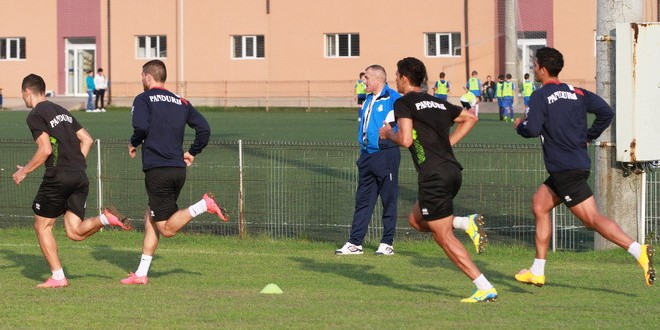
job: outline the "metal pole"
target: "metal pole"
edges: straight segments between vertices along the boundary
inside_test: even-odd
[[[244,203],[244,191],[243,170],[243,153],[242,144],[243,146],[242,140],[238,140],[239,160],[239,237],[245,237],[245,226]]]
[[[102,214],[103,206],[102,207],[103,199],[103,187],[101,178],[102,176],[101,152],[101,140],[97,138],[96,142],[97,146],[97,184],[98,188],[97,199],[97,203],[99,210],[99,216]]]
[[[637,193],[641,181],[634,173],[627,177],[623,177],[620,163],[616,162],[615,140],[616,136],[616,121],[611,125],[594,144],[596,146],[594,163],[595,169],[595,176],[594,195],[599,208],[604,214],[616,221],[629,236],[637,238]],[[597,0],[597,7],[596,80],[596,92],[618,112],[623,110],[617,108],[615,95],[616,87],[615,71],[616,53],[614,38],[617,23],[633,22],[643,20],[642,2],[635,0]],[[608,249],[616,246],[595,232],[594,243],[594,249]],[[621,106],[626,106],[624,101]]]

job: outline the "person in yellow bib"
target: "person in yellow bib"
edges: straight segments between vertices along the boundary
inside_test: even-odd
[[[440,72],[439,77],[440,80],[437,81],[434,88],[433,87],[434,95],[435,97],[447,102],[448,94],[450,91],[450,84],[448,80],[445,80],[445,72]]]
[[[525,115],[526,115],[529,109],[529,100],[532,93],[536,88],[533,81],[530,80],[530,76],[529,73],[525,73],[524,76],[524,81],[522,85],[522,92],[525,109]]]
[[[466,110],[472,110],[472,109],[477,103],[477,99],[473,92],[469,90],[465,87],[464,89],[466,93],[461,96],[460,101],[463,106]]]
[[[478,77],[478,73],[475,69],[471,74],[471,78],[469,78],[467,82],[465,87],[475,95],[476,99],[476,103],[473,107],[476,115],[478,116],[479,108],[479,103],[481,100],[481,89],[482,83]]]
[[[513,122],[514,118],[514,111],[513,107],[514,99],[514,92],[516,88],[515,83],[511,81],[512,75],[507,73],[505,77],[505,80],[502,85],[502,96],[503,102],[502,102],[504,110],[504,121],[509,121]]]
[[[504,76],[505,75],[502,74],[498,75],[498,81],[496,85],[495,93],[495,97],[497,100],[499,111],[499,120],[502,121],[504,120],[504,114],[503,97],[502,93],[504,80]]]

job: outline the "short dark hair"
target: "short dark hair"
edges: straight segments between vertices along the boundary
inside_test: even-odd
[[[440,72],[439,75],[440,78],[445,78],[445,72]]]
[[[535,54],[536,60],[539,66],[546,69],[551,77],[557,77],[563,68],[564,64],[563,55],[557,50],[553,48],[549,47],[544,47],[537,50]]]
[[[524,75],[524,79],[528,79],[530,76],[530,74],[529,73],[525,73]]]
[[[46,87],[45,82],[41,76],[34,74],[29,74],[23,79],[21,87],[23,91],[30,90],[35,93],[41,95],[45,94]]]
[[[407,77],[412,85],[417,87],[421,87],[422,85],[427,83],[428,79],[427,72],[424,63],[418,59],[413,57],[407,57],[397,62],[397,69],[399,76],[403,76]]]
[[[157,82],[164,83],[167,77],[167,72],[165,64],[160,60],[151,60],[144,64],[142,68],[144,73],[150,74]]]

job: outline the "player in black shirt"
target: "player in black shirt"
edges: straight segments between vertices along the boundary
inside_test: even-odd
[[[106,208],[103,214],[83,220],[85,213],[85,204],[88,193],[88,179],[86,173],[86,157],[93,143],[92,137],[67,110],[45,99],[45,81],[39,75],[31,74],[22,79],[22,97],[27,107],[32,109],[25,120],[37,145],[37,150],[31,160],[24,166],[17,165],[17,170],[13,175],[14,182],[19,185],[28,174],[44,164],[46,168],[42,181],[32,206],[35,216],[35,229],[41,250],[52,271],[52,277],[36,287],[43,288],[64,287],[68,285],[57,251],[57,243],[53,235],[52,230],[57,218],[63,214],[66,233],[71,240],[81,241],[95,233],[105,225],[118,226],[126,230],[130,229],[122,221],[126,219],[112,207]]]
[[[418,174],[418,198],[409,215],[409,224],[418,231],[431,232],[435,241],[439,244],[452,262],[475,283],[477,288],[472,296],[460,301],[470,303],[493,301],[498,297],[497,291],[479,270],[470,258],[465,248],[453,233],[453,198],[457,195],[462,181],[461,166],[453,154],[452,146],[462,139],[472,128],[478,120],[474,114],[460,107],[438,99],[422,91],[421,86],[427,83],[427,73],[424,65],[419,59],[408,57],[397,62],[396,82],[399,93],[404,94],[395,104],[395,116],[399,130],[395,133],[389,124],[385,122],[379,133],[381,138],[389,139],[402,146],[409,148]],[[450,127],[455,124],[455,128],[450,134]]]

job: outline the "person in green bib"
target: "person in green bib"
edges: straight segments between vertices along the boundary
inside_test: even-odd
[[[448,80],[445,80],[445,72],[440,72],[439,77],[440,80],[437,81],[434,88],[433,87],[435,97],[440,99],[444,101],[447,101],[449,90],[450,92],[450,84]]]
[[[509,121],[514,122],[514,111],[513,107],[514,99],[514,92],[516,88],[515,83],[511,81],[512,75],[507,73],[505,77],[505,80],[502,85],[502,96],[503,102],[502,102],[504,110],[504,121]]]
[[[466,84],[466,88],[475,95],[477,101],[473,108],[474,108],[475,113],[478,117],[479,107],[479,102],[481,102],[481,88],[482,84],[479,78],[478,77],[478,73],[475,69],[471,74],[471,78],[469,78]]]
[[[530,80],[530,76],[529,73],[525,73],[524,76],[524,81],[522,85],[522,91],[523,99],[525,107],[526,115],[529,109],[529,100],[532,93],[536,88],[533,81]]]

